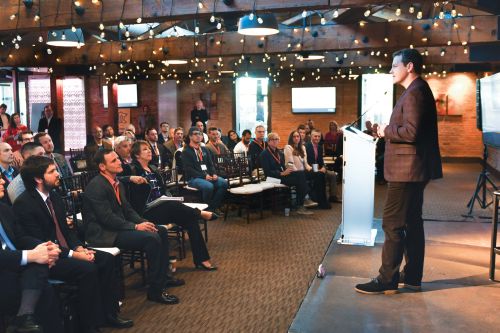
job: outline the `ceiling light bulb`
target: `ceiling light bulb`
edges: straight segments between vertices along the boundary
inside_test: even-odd
[[[124,25],[122,21],[119,22],[119,27],[120,29],[124,29],[125,26]]]
[[[253,20],[255,15],[253,12],[251,14],[250,12],[249,19],[252,20]]]
[[[200,32],[199,27],[200,26],[196,26],[194,31],[195,31],[196,34],[199,34],[199,30]]]
[[[257,20],[259,24],[262,24],[263,23],[263,19],[260,17],[259,16]]]
[[[369,17],[371,13],[371,11],[372,10],[368,9],[364,12],[364,16],[367,17]]]
[[[202,1],[199,1],[198,4],[198,8],[201,9],[203,8],[203,4]]]
[[[414,13],[415,9],[415,8],[412,3],[409,8],[409,13],[412,14]]]
[[[136,20],[136,21],[139,25],[142,21],[142,18],[140,17],[139,16]]]
[[[51,33],[53,37],[56,37],[57,35],[56,31],[52,31],[52,33]]]
[[[335,9],[333,13],[333,18],[338,18],[339,14],[339,13],[338,9]]]
[[[17,40],[20,41],[22,40],[22,37],[18,34],[16,37]]]
[[[77,28],[73,25],[71,28],[72,33],[73,32],[76,32]]]
[[[396,16],[400,16],[401,14],[401,8],[398,6],[397,10],[396,8],[395,14]]]
[[[441,9],[439,13],[439,19],[444,19],[445,13],[444,15],[444,10],[441,6]]]
[[[451,16],[454,17],[458,16],[457,15],[457,12],[455,6],[453,5],[451,12]]]
[[[154,30],[151,28],[150,27],[149,34],[151,36],[155,35],[154,34]]]
[[[34,17],[35,22],[36,21],[39,21],[40,19],[39,13],[38,15],[37,13]]]
[[[304,9],[302,13],[302,17],[304,18],[307,17],[308,13],[305,9]]]
[[[423,15],[423,13],[420,9],[417,13],[417,19],[422,19]]]
[[[63,32],[61,36],[61,40],[66,40],[66,36],[64,32]]]
[[[102,23],[99,24],[99,29],[102,30],[104,30],[104,24]]]
[[[470,26],[471,30],[475,30],[476,29],[475,25],[472,25]]]
[[[19,47],[20,47],[18,43],[15,43],[15,49],[19,49]]]
[[[213,14],[210,18],[210,22],[213,23],[215,22],[215,17]]]
[[[51,55],[52,53],[52,51],[49,47],[47,50],[47,54]]]
[[[128,29],[128,26],[126,29],[125,35],[127,38],[130,37],[130,33]]]
[[[74,1],[74,5],[78,7],[81,5],[80,1]]]
[[[219,28],[219,31],[222,27],[222,25],[220,21],[216,24],[218,25],[216,26],[218,30]]]
[[[38,38],[38,42],[41,43],[43,43],[44,39],[43,40],[43,36],[40,35]]]
[[[16,18],[16,14],[12,14],[10,17],[10,20],[14,20]]]
[[[326,19],[323,17],[321,17],[321,25],[325,25],[326,23]]]
[[[100,34],[101,39],[102,38],[105,38],[105,33],[103,30]]]

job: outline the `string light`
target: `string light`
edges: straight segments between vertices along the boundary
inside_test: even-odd
[[[203,4],[201,0],[199,1],[198,2],[198,7],[199,9],[203,9]]]
[[[339,13],[338,9],[335,9],[333,13],[333,18],[338,18],[339,14]]]
[[[397,16],[400,16],[401,14],[401,8],[399,5],[395,12],[396,17]]]
[[[409,13],[412,14],[414,13],[415,9],[414,5],[412,3],[409,8]]]
[[[417,19],[422,19],[423,15],[423,13],[420,9],[417,13]]]

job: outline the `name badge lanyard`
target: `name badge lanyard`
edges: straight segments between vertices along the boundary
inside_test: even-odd
[[[269,149],[269,146],[267,149],[275,161],[277,162],[283,172],[283,169],[281,165],[281,159],[279,154],[278,152],[278,157],[276,157],[274,153]]]

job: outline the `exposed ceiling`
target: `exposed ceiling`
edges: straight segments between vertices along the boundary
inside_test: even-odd
[[[424,55],[428,73],[440,73],[454,70],[469,71],[497,71],[500,66],[500,53],[490,54],[499,48],[499,26],[500,0],[428,1],[350,0],[181,0],[144,0],[140,1],[112,0],[91,0],[71,1],[49,0],[3,0],[0,7],[0,67],[47,67],[56,73],[89,73],[101,75],[110,80],[159,79],[201,79],[214,82],[226,75],[246,75],[253,72],[261,72],[277,80],[308,77],[318,78],[325,75],[334,77],[367,72],[386,71],[390,64],[392,51],[406,47],[415,47]],[[273,12],[279,23],[280,33],[269,37],[252,37],[240,35],[237,30],[238,18],[253,11],[257,13]],[[47,47],[45,43],[47,35],[50,31],[73,26],[84,29],[85,46],[79,49]],[[167,60],[184,59],[189,61],[184,65],[170,65]],[[308,60],[313,55],[325,56],[322,60]]]

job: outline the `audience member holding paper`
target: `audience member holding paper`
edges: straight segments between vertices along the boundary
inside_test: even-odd
[[[196,267],[207,270],[214,270],[217,268],[210,263],[210,257],[198,223],[198,219],[213,220],[218,217],[215,213],[207,211],[201,211],[183,204],[182,201],[169,199],[164,195],[167,193],[165,185],[161,176],[156,167],[151,164],[152,154],[151,149],[147,142],[140,140],[133,144],[131,154],[133,161],[129,166],[130,174],[121,174],[124,176],[139,176],[143,177],[147,180],[147,184],[141,184],[129,183],[129,190],[130,203],[136,212],[147,219],[152,221],[158,225],[165,225],[170,223],[174,223],[186,229],[188,233],[193,255],[193,259]]]

